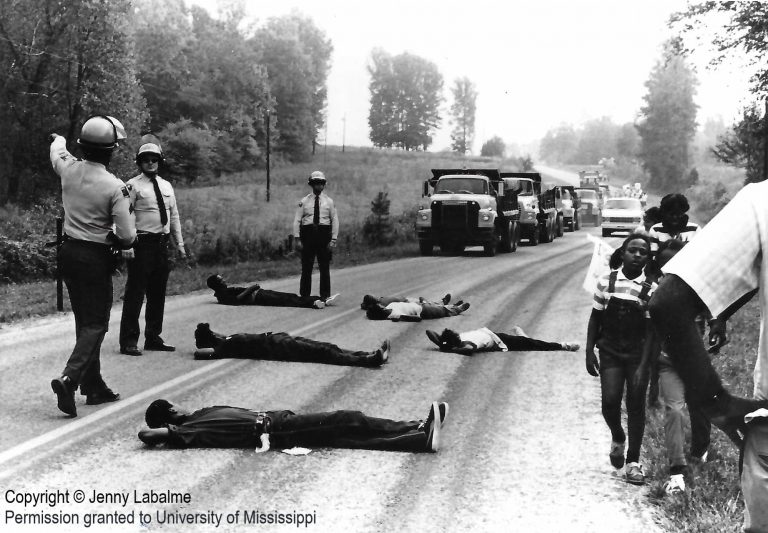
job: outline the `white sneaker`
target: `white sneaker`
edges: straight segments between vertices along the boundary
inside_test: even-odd
[[[664,487],[666,494],[671,494],[680,493],[685,491],[685,483],[683,474],[674,474],[676,475],[671,475]]]
[[[693,456],[691,457],[692,461],[693,462],[697,464],[702,464],[707,462],[708,458],[708,450],[707,450],[700,456]]]
[[[337,293],[325,298],[324,303],[325,301],[325,305],[329,305],[333,303],[340,294],[341,293]]]
[[[317,300],[313,302],[313,307],[317,309],[325,309],[323,308],[327,305],[321,300]]]
[[[576,342],[567,342],[562,344],[563,348],[567,351],[571,351],[575,352],[579,350],[580,348],[580,344]]]
[[[627,463],[625,469],[625,479],[628,483],[636,485],[641,485],[645,484],[645,476],[643,470],[642,465],[636,462]]]

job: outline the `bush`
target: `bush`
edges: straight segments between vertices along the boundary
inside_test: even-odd
[[[394,229],[390,217],[390,202],[387,192],[380,191],[371,203],[371,214],[366,217],[363,226],[363,236],[367,244],[374,246],[391,245],[394,241]]]
[[[192,183],[202,178],[212,178],[216,168],[215,149],[218,138],[206,127],[195,127],[189,119],[183,119],[175,123],[168,124],[159,137],[167,140],[163,142],[163,148],[166,160],[162,173],[163,177],[171,179],[179,179],[187,183]]]

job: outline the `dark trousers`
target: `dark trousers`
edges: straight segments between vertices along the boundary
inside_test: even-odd
[[[295,414],[288,412],[279,412],[272,423],[271,440],[279,447],[291,447],[295,446],[316,447],[353,448],[397,451],[427,452],[427,436],[424,430],[419,428],[420,421],[396,421],[388,419],[370,417],[358,411],[342,411],[306,414]]]
[[[146,294],[145,329],[145,340],[156,341],[162,333],[166,290],[169,273],[168,248],[168,237],[164,235],[140,235],[134,247],[135,258],[127,261],[128,275],[125,290],[120,329],[120,347],[137,346],[140,335],[139,317]]]
[[[97,391],[106,387],[100,372],[100,348],[108,328],[112,301],[112,280],[111,275],[113,267],[112,257],[108,246],[95,243],[73,240],[67,240],[61,245],[60,254],[63,280],[66,284],[75,320],[76,334],[75,346],[67,362],[63,375],[70,379],[73,390],[80,384],[82,391]]]
[[[330,271],[331,251],[328,246],[331,240],[331,227],[326,225],[320,226],[303,225],[300,229],[300,236],[302,247],[301,255],[302,269],[300,281],[300,295],[306,297],[311,296],[311,277],[316,257],[320,274],[320,289],[319,294],[321,298],[327,298],[331,294]]]
[[[260,289],[253,296],[251,303],[253,305],[268,306],[289,307],[314,308],[314,302],[322,298],[315,296],[300,296],[295,294],[283,292],[264,289]]]
[[[280,332],[281,333],[245,334],[237,334],[230,336],[221,344],[215,348],[215,353],[220,357],[244,358],[301,362],[308,362],[352,366],[375,366],[375,352],[356,351],[346,350],[332,343],[328,343]]]
[[[563,349],[562,344],[554,342],[548,342],[524,336],[518,336],[502,333],[494,332],[504,343],[507,347],[509,351],[558,351]]]
[[[613,442],[622,442],[628,440],[626,459],[627,463],[638,462],[645,423],[645,401],[646,383],[637,390],[632,385],[632,379],[639,366],[640,361],[635,359],[624,359],[600,352],[600,373],[602,404],[602,413],[611,433]],[[621,418],[621,401],[624,394],[626,384],[627,437],[622,427]]]
[[[681,279],[674,275],[666,275],[661,280],[649,303],[649,309],[653,325],[685,387],[686,395],[691,403],[699,403],[706,402],[724,391],[721,381],[712,364],[703,342],[701,333],[696,323],[696,317],[705,310],[705,306],[693,290]]]
[[[456,305],[452,305],[448,306],[440,304],[426,303],[422,303],[422,310],[419,316],[423,319],[435,319],[459,315]]]

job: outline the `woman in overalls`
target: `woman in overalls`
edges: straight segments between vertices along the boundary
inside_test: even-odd
[[[653,350],[656,342],[651,328],[647,306],[649,298],[656,286],[643,272],[651,256],[650,239],[645,235],[633,233],[626,238],[622,245],[615,253],[612,263],[620,258],[621,266],[599,279],[594,296],[593,308],[588,325],[586,355],[586,369],[591,376],[600,376],[602,399],[602,414],[613,436],[609,456],[611,464],[618,469],[625,465],[625,447],[627,447],[625,477],[627,482],[640,485],[645,483],[643,470],[639,462],[640,449],[645,425],[645,400],[646,380],[637,384],[634,379],[645,350]],[[626,386],[627,434],[623,429],[621,421],[621,402]],[[599,362],[594,348],[599,349]]]

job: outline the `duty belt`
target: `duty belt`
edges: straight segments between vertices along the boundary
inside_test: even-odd
[[[137,232],[137,240],[147,242],[159,242],[164,241],[168,239],[170,235],[169,233],[159,233],[141,232]]]

